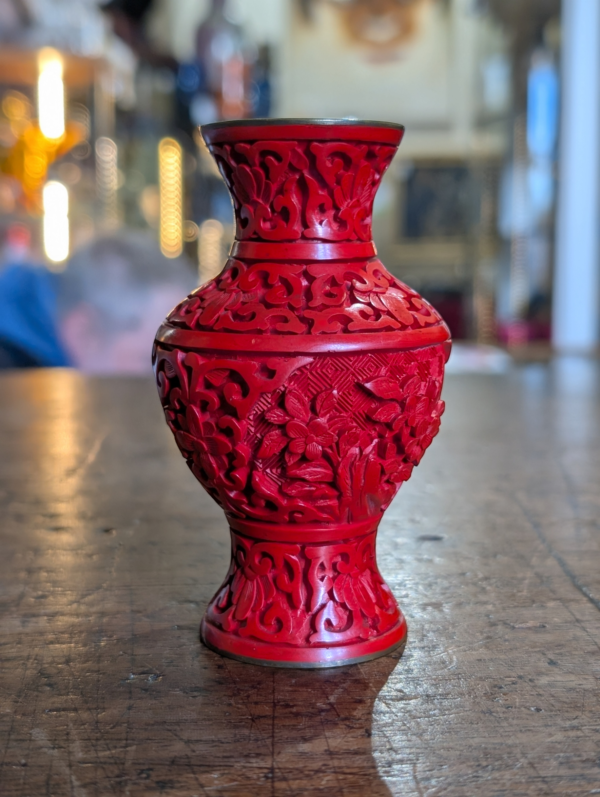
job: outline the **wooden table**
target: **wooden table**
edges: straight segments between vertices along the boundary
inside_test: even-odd
[[[314,672],[265,669],[223,659],[201,646],[197,634],[200,616],[228,566],[228,538],[222,511],[204,495],[185,466],[165,425],[151,380],[90,379],[65,370],[11,374],[0,377],[1,636],[0,721],[0,794],[4,797],[140,795],[310,795],[487,796],[600,794],[600,371],[592,361],[565,360],[517,369],[508,376],[459,376],[448,378],[445,394],[448,407],[440,436],[386,516],[379,536],[381,567],[409,619],[409,643],[402,659],[393,656],[352,668]]]

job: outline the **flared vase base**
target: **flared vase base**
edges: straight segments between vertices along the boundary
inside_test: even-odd
[[[399,651],[402,655],[407,641],[407,624],[402,616],[401,623],[380,636],[346,645],[302,647],[275,644],[234,636],[215,627],[203,618],[200,629],[200,640],[210,649],[223,656],[247,663],[270,667],[308,669],[319,669],[337,667],[366,662]]]

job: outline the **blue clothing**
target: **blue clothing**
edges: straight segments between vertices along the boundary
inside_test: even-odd
[[[0,271],[0,348],[11,355],[4,358],[4,365],[57,366],[70,366],[70,361],[58,335],[57,286],[58,277],[42,267],[25,264],[12,264]]]

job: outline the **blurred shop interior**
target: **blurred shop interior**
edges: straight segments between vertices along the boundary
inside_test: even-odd
[[[222,119],[253,117],[350,117],[400,122],[406,126],[405,138],[377,196],[373,231],[381,259],[394,274],[419,291],[440,310],[456,339],[508,350],[550,352],[553,344],[593,351],[598,339],[597,250],[581,251],[587,216],[597,207],[597,165],[564,128],[564,52],[568,44],[574,64],[568,74],[572,84],[600,41],[600,31],[588,34],[574,10],[562,9],[558,0],[129,0],[0,0],[0,271],[23,261],[41,265],[51,274],[67,271],[78,252],[107,236],[156,240],[167,274],[171,262],[188,271],[191,287],[215,276],[223,266],[233,233],[230,198],[198,131],[198,125]],[[567,121],[581,126],[597,106],[599,76],[590,77]],[[590,187],[576,225],[578,240],[571,243],[573,207],[560,197],[561,189],[576,191],[573,174]],[[565,141],[574,153],[563,181],[559,153]],[[586,295],[570,298],[576,268],[589,270],[577,289]],[[579,319],[588,312],[588,328],[571,330],[571,304]],[[566,299],[552,310],[558,282]],[[578,262],[560,271],[560,257]],[[171,307],[156,308],[160,319]],[[591,119],[591,136],[599,124]]]

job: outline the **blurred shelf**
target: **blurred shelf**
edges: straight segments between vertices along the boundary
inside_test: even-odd
[[[11,85],[36,85],[38,78],[38,50],[28,50],[3,46],[0,50],[0,83]],[[64,80],[67,86],[74,88],[84,88],[94,84],[98,75],[106,69],[107,63],[103,58],[91,58],[65,53],[61,53],[64,65]]]

